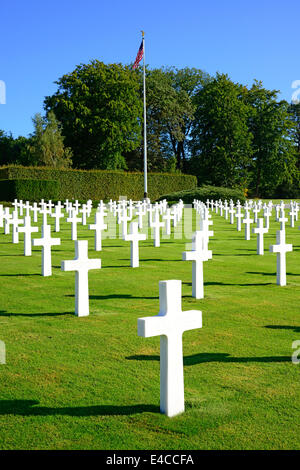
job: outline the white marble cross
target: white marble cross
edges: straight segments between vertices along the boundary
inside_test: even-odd
[[[264,233],[267,233],[268,231],[269,230],[265,227],[264,226],[264,219],[262,218],[258,218],[257,225],[257,227],[253,228],[252,231],[255,234],[257,234],[257,254],[260,255],[264,255]]]
[[[95,222],[96,223],[88,225],[90,230],[95,230],[95,232],[94,247],[95,251],[101,251],[102,249],[102,230],[106,230],[108,225],[104,223],[104,217],[103,212],[98,212],[98,210],[95,214]]]
[[[166,221],[165,224],[165,231],[167,236],[170,236],[171,234],[171,220],[174,220],[174,215],[171,214],[171,211],[169,207],[166,211],[166,212],[162,217],[162,219]]]
[[[292,244],[285,244],[285,231],[281,230],[276,232],[276,244],[269,247],[271,253],[277,253],[277,275],[276,277],[277,285],[284,286],[286,285],[286,252],[290,252],[293,248]]]
[[[20,233],[24,233],[24,255],[27,256],[31,256],[32,252],[31,243],[31,234],[39,231],[39,229],[40,228],[31,226],[31,217],[29,216],[25,216],[24,222],[24,226],[20,227],[17,228],[18,232]]]
[[[3,214],[4,224],[4,234],[9,234],[10,232],[10,221],[12,218],[12,214],[10,212],[9,206],[4,209],[4,216]]]
[[[249,211],[246,211],[246,216],[243,220],[243,222],[245,225],[245,240],[250,240],[250,226],[252,222],[253,224],[253,219],[250,218],[250,216]]]
[[[138,336],[145,337],[160,336],[160,410],[170,418],[184,412],[184,386],[183,363],[182,336],[185,331],[202,327],[202,311],[193,310],[182,312],[181,301],[181,280],[159,281],[159,295],[160,309],[158,315],[151,317],[138,318]]]
[[[18,211],[17,209],[13,211],[12,217],[9,221],[9,222],[12,226],[12,243],[16,244],[19,243],[19,237],[18,226],[22,223],[23,225],[24,221],[24,220],[18,218]]]
[[[67,218],[67,222],[70,222],[71,224],[71,238],[73,241],[77,240],[77,222],[78,224],[81,220],[77,215],[76,209],[74,208],[75,209],[71,209],[71,215]]]
[[[34,202],[31,209],[33,213],[33,222],[36,223],[38,222],[38,213],[40,210],[38,206],[37,202]]]
[[[229,211],[228,211],[230,215],[230,224],[234,224],[234,215],[236,211],[233,205],[231,205]]]
[[[152,220],[151,224],[151,228],[153,228],[153,235],[154,243],[154,247],[159,247],[160,245],[160,230],[163,226],[164,228],[164,222],[161,222],[160,219],[159,211],[157,209],[155,212],[154,220]]]
[[[244,216],[241,211],[241,207],[239,206],[238,205],[237,211],[235,215],[235,216],[237,220],[237,231],[241,231],[241,221]]]
[[[50,225],[42,225],[42,237],[38,239],[32,239],[32,246],[42,246],[42,276],[51,276],[52,274],[51,250],[51,247],[59,245],[61,244],[60,238],[51,238],[51,229]]]
[[[83,204],[81,209],[79,211],[82,215],[82,225],[85,226],[86,226],[87,222],[87,216],[89,213],[89,209],[87,205],[85,204]]]
[[[296,212],[295,207],[292,205],[291,205],[289,214],[290,218],[290,227],[294,228],[295,224],[295,220]]]
[[[134,267],[139,267],[139,241],[142,240],[146,240],[146,234],[142,234],[138,233],[138,222],[132,222],[130,225],[130,234],[126,234],[124,238],[125,241],[130,241],[131,243],[131,267],[136,268]]]
[[[124,240],[124,238],[127,233],[127,222],[131,220],[131,218],[127,210],[127,208],[124,208],[122,211],[122,213],[119,218],[120,223],[122,223],[122,237]]]
[[[255,203],[255,204],[252,210],[254,215],[254,223],[257,223],[258,219],[258,215],[260,211],[260,210],[259,206]]]
[[[60,218],[63,218],[64,216],[61,209],[62,206],[60,205],[56,205],[55,208],[54,212],[51,215],[51,217],[55,218],[55,232],[59,232],[60,230]]]
[[[200,231],[196,231],[193,235],[192,242],[192,251],[187,251],[182,253],[182,259],[188,261],[192,261],[192,296],[198,299],[204,298],[203,268],[203,261],[207,261],[207,260],[212,258],[212,251],[207,249],[205,245],[205,237],[204,232]]]
[[[62,271],[75,271],[75,314],[80,317],[89,315],[89,299],[88,276],[88,271],[92,269],[101,269],[101,259],[88,259],[88,240],[81,240],[79,241],[75,240],[75,259],[71,260],[61,261],[61,267]]]

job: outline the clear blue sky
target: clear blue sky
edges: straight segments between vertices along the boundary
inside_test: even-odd
[[[72,71],[79,64],[95,59],[108,63],[116,62],[126,64],[134,61],[141,39],[140,29],[145,30],[146,50],[146,62],[151,68],[164,66],[189,67],[200,68],[213,75],[218,71],[229,75],[232,80],[250,86],[255,78],[262,80],[265,88],[281,90],[280,97],[290,101],[294,90],[290,87],[293,81],[300,80],[299,39],[300,0],[184,0],[110,0],[12,0],[0,5],[0,26],[1,48],[0,79],[6,83],[6,104],[0,104],[0,129],[11,131],[14,137],[31,133],[33,129],[31,119],[36,112],[43,112],[43,100],[45,96],[54,93],[57,87],[53,82],[64,74]]]

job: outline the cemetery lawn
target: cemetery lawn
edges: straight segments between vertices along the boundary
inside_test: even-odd
[[[75,273],[60,271],[61,260],[74,259],[74,243],[70,239],[71,228],[64,220],[60,234],[63,244],[52,249],[53,277],[41,277],[41,248],[33,247],[33,257],[23,257],[23,233],[17,246],[11,243],[11,235],[0,234],[0,340],[6,344],[6,364],[0,364],[0,449],[237,449],[300,449],[300,393],[300,364],[292,364],[292,343],[300,338],[299,304],[300,296],[300,233],[297,221],[294,229],[287,226],[287,243],[293,243],[294,252],[287,253],[287,287],[276,286],[276,255],[269,253],[269,245],[275,243],[275,234],[279,227],[272,215],[270,232],[265,236],[265,256],[256,256],[256,237],[251,232],[251,241],[245,241],[243,228],[240,233],[222,217],[213,214],[214,234],[209,245],[214,258],[204,263],[205,298],[199,301],[191,297],[192,262],[181,261],[188,239],[162,240],[160,248],[154,248],[151,239],[140,243],[140,268],[130,268],[130,244],[118,238],[103,240],[103,252],[94,252],[93,231],[78,225],[78,239],[89,239],[89,257],[102,259],[102,269],[89,272],[90,316],[83,318],[74,317],[74,295]],[[159,280],[182,279],[182,310],[202,310],[204,328],[183,333],[185,393],[186,413],[170,419],[159,413],[159,338],[140,338],[137,334],[138,317],[157,315],[159,309],[158,288]]]

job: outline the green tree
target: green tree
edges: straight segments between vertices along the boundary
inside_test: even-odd
[[[142,102],[140,98],[140,86],[138,76],[129,67],[118,64],[107,65],[96,60],[88,64],[78,65],[74,71],[61,77],[57,82],[58,88],[57,92],[53,95],[45,98],[44,105],[47,111],[53,110],[61,123],[66,145],[73,149],[73,165],[77,168],[124,169],[127,165],[123,154],[133,150],[139,146],[141,137],[140,126],[142,114]]]
[[[64,138],[61,133],[60,125],[55,116],[54,111],[49,111],[47,118],[43,118],[38,112],[33,118],[34,130],[29,147],[31,155],[31,163],[34,165],[55,167],[58,168],[67,168],[71,166],[72,162],[72,152],[70,148],[64,146]]]
[[[15,139],[13,138],[12,133],[8,134],[1,130],[0,131],[0,165],[15,164],[28,165],[32,164],[30,158],[31,158],[30,153],[28,149],[28,145],[31,139],[21,136]]]
[[[276,195],[276,188],[281,184],[291,185],[296,175],[296,159],[295,148],[292,137],[295,131],[295,125],[289,113],[289,104],[285,101],[277,101],[278,91],[263,88],[262,82],[256,81],[244,96],[246,102],[251,108],[251,113],[248,122],[249,129],[253,136],[252,146],[253,150],[252,163],[250,170],[252,191],[256,197]]]
[[[246,90],[242,85],[234,83],[226,75],[217,73],[216,77],[208,82],[195,93],[194,101],[197,107],[191,135],[192,139],[190,143],[191,155],[191,171],[197,175],[199,184],[205,183],[220,186],[231,187],[238,186],[245,187],[247,183],[247,173],[251,159],[252,150],[251,146],[252,136],[248,129],[247,122],[249,114],[249,108],[242,98]]]

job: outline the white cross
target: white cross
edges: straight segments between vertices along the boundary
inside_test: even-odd
[[[146,240],[146,234],[139,234],[138,231],[138,222],[132,222],[130,225],[130,234],[126,234],[124,238],[125,241],[130,241],[131,243],[131,267],[136,268],[134,267],[139,267],[139,240]]]
[[[181,280],[159,281],[159,295],[160,309],[158,315],[151,317],[138,318],[138,336],[145,337],[160,336],[160,411],[170,417],[177,415],[184,412],[184,387],[183,364],[182,336],[185,331],[202,327],[202,312],[193,310],[182,312],[181,301]]]
[[[24,255],[27,256],[31,256],[32,252],[31,245],[31,233],[34,233],[39,231],[39,229],[40,228],[31,226],[31,217],[29,216],[25,216],[24,226],[20,227],[17,228],[18,232],[20,233],[24,233]]]
[[[60,205],[56,205],[55,208],[54,213],[51,213],[51,217],[55,218],[55,232],[59,232],[60,230],[60,218],[63,218],[64,216],[61,209],[62,206]]]
[[[290,221],[290,227],[294,228],[295,224],[295,221],[296,211],[293,205],[291,205],[290,212],[289,211]]]
[[[236,212],[235,216],[237,219],[237,231],[241,231],[241,220],[244,216],[245,215],[241,213],[241,208],[242,207],[238,206],[237,213]]]
[[[89,300],[88,277],[88,271],[92,269],[101,269],[101,259],[88,259],[88,240],[81,240],[79,241],[75,240],[75,259],[71,260],[61,261],[61,267],[62,271],[75,271],[75,314],[80,317],[89,315]]]
[[[42,230],[42,237],[39,239],[32,239],[32,246],[42,246],[42,276],[52,276],[51,248],[53,246],[60,245],[60,238],[51,238],[51,229],[50,225],[43,225]]]
[[[25,212],[26,212],[26,216],[29,216],[30,215],[31,205],[30,207],[30,202],[28,201],[27,200],[24,206]]]
[[[12,217],[11,213],[10,215],[10,210],[7,206],[4,210],[4,217],[3,215],[4,223],[4,234],[9,234],[10,232],[10,220]]]
[[[11,224],[13,228],[12,229],[12,243],[16,244],[19,243],[19,235],[18,228],[19,224],[24,223],[24,220],[18,218],[18,211],[17,209],[13,211],[13,213],[12,217],[9,221],[9,224]]]
[[[95,223],[88,226],[90,230],[95,230],[95,240],[94,245],[95,251],[101,251],[102,249],[102,230],[106,230],[108,225],[104,223],[104,216],[102,212],[97,211],[95,214]]]
[[[84,227],[87,223],[87,216],[89,212],[89,209],[86,204],[83,204],[81,209],[78,211],[82,213],[82,225],[84,225]]]
[[[250,240],[250,226],[252,222],[253,224],[253,219],[250,218],[250,216],[249,211],[246,211],[246,218],[242,220],[245,225],[245,240]]]
[[[276,245],[270,245],[269,250],[273,253],[277,253],[277,274],[276,279],[277,285],[284,286],[286,285],[286,252],[292,251],[293,247],[292,244],[285,244],[285,231],[281,230],[276,232]]]
[[[124,240],[124,238],[127,233],[127,222],[131,220],[131,218],[127,211],[127,208],[126,208],[124,209],[123,209],[122,213],[119,218],[120,223],[122,223],[122,237]]]
[[[154,243],[154,247],[159,247],[160,245],[160,230],[163,226],[164,228],[164,222],[161,222],[160,219],[159,211],[157,210],[156,209],[154,220],[151,224],[151,228],[153,228],[153,235]]]
[[[269,221],[270,217],[271,213],[270,215],[270,210],[268,206],[267,205],[264,209],[264,213],[262,214],[264,214],[265,224],[266,228],[269,229]]]
[[[259,218],[257,222],[257,224],[258,226],[253,228],[252,231],[255,234],[257,234],[257,254],[259,255],[263,255],[264,253],[264,233],[266,233],[268,232],[268,228],[264,228],[263,226],[264,224],[264,220],[263,218]]]
[[[81,220],[77,215],[76,209],[71,209],[71,215],[67,218],[67,222],[69,222],[72,224],[71,227],[71,238],[73,241],[77,240],[77,222],[78,224]]]
[[[171,214],[171,211],[169,207],[166,211],[166,213],[161,217],[166,221],[165,224],[166,234],[167,236],[171,235],[171,220],[175,221],[174,220],[174,215]]]
[[[256,203],[255,204],[255,205],[252,210],[254,214],[254,223],[257,223],[258,217],[259,211],[260,213],[260,208],[258,207]]]
[[[285,224],[288,220],[285,216],[285,214],[284,209],[281,209],[280,212],[280,218],[279,216],[278,220],[280,223],[280,229],[281,231],[285,231]]]
[[[47,214],[50,214],[51,212],[51,211],[48,207],[47,209],[47,204],[43,202],[41,204],[40,214],[41,213],[43,217],[43,221],[42,223],[43,225],[47,225]]]
[[[230,224],[234,224],[234,215],[236,211],[233,206],[234,205],[230,206],[230,208],[228,212],[229,212],[230,216]]]
[[[192,251],[187,251],[182,253],[182,259],[188,261],[193,261],[192,266],[192,296],[196,298],[196,299],[200,299],[204,297],[203,269],[203,261],[207,261],[207,260],[212,258],[212,251],[207,249],[205,246],[205,239],[203,231],[197,231],[193,234],[192,243]]]
[[[38,213],[40,210],[37,203],[35,202],[34,202],[32,207],[31,209],[33,213],[33,222],[36,223],[38,222]]]

